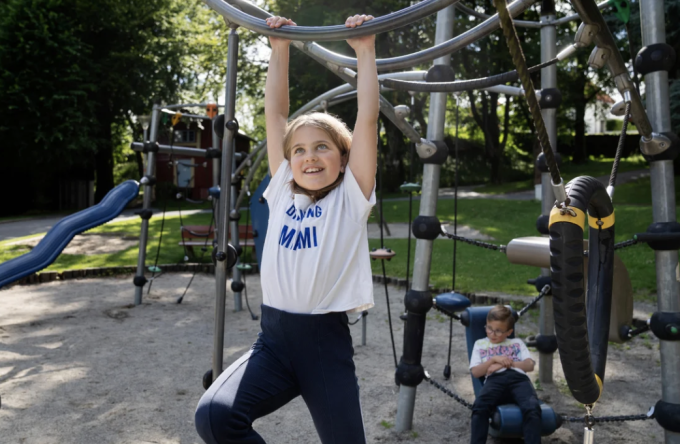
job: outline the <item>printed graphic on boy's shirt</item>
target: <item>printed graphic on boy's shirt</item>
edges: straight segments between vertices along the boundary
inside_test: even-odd
[[[489,359],[495,356],[504,356],[510,358],[519,363],[520,359],[521,350],[519,344],[512,344],[510,345],[503,345],[493,346],[486,349],[479,349],[480,356],[482,363]]]
[[[299,227],[297,230],[284,224],[279,237],[279,245],[283,246],[288,249],[295,251],[308,248],[318,247],[317,226],[307,227]],[[295,221],[301,221],[305,219],[316,218],[320,218],[323,212],[320,206],[316,205],[306,210],[297,210],[293,204],[285,211],[286,215]]]

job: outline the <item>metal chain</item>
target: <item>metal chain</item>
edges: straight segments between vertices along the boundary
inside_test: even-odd
[[[467,243],[472,245],[497,251],[503,251],[505,246],[500,246],[472,239],[469,239],[462,236],[452,234],[442,231],[441,234],[449,238]]]
[[[602,423],[607,422],[621,422],[628,421],[647,420],[655,418],[653,415],[645,414],[638,414],[636,415],[608,416],[597,417],[593,416],[591,418],[594,423],[600,422]],[[574,423],[577,422],[584,422],[585,418],[583,417],[569,417],[565,415],[562,415],[562,419],[565,421]]]
[[[633,421],[639,421],[653,419],[654,417],[653,409],[649,409],[651,410],[646,414],[611,416],[602,416],[598,417],[594,416],[588,416],[588,419],[594,423],[618,422]],[[460,404],[471,410],[474,406],[461,397],[434,380],[430,377],[429,373],[425,370],[425,380],[438,389],[452,398]],[[582,417],[570,417],[566,415],[560,415],[565,422],[575,423],[578,422],[585,422],[586,418]]]
[[[518,317],[521,317],[527,311],[532,307],[539,301],[551,290],[551,286],[547,283],[542,289],[537,297],[536,297],[531,301],[523,308],[518,312]]]
[[[639,242],[635,239],[628,239],[630,240],[623,241],[615,244],[614,246],[614,250],[615,250],[635,245]]]
[[[462,405],[471,410],[474,406],[456,394],[437,382],[432,379],[429,375],[427,371],[425,371],[425,379],[432,385],[455,400]]]

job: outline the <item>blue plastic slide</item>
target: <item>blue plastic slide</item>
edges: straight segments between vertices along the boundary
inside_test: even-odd
[[[0,264],[0,288],[8,284],[47,267],[58,257],[74,236],[94,227],[101,225],[117,217],[138,194],[139,184],[133,180],[128,180],[111,190],[99,204],[66,217],[53,226],[41,241],[28,253]]]

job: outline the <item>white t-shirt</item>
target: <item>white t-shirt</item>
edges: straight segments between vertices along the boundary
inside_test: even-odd
[[[531,354],[522,340],[517,338],[507,339],[500,343],[496,344],[491,343],[488,338],[483,338],[476,341],[473,348],[470,359],[470,364],[469,369],[486,362],[494,356],[503,356],[511,358],[515,362],[520,362],[531,358]],[[526,375],[526,374],[521,368],[512,367],[512,369]],[[506,368],[502,368],[494,373],[500,373],[506,370]]]
[[[367,222],[371,209],[375,203],[375,187],[367,201],[348,165],[341,183],[324,198],[314,204],[307,195],[293,194],[289,183],[293,177],[289,162],[284,160],[263,194],[269,205],[269,220],[262,260],[261,278],[264,304],[290,313],[321,314],[331,312],[357,312],[373,307],[373,287],[367,233]]]

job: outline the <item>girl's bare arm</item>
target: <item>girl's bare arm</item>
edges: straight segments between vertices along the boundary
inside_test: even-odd
[[[375,36],[367,36],[359,38],[346,40],[355,51],[357,56],[357,71],[358,75],[357,90],[358,111],[349,158],[349,166],[366,198],[369,199],[374,187],[377,163],[377,125],[379,113],[379,89],[377,73],[375,50]],[[356,15],[347,19],[346,26],[352,28],[360,25],[366,21],[373,19],[373,16]]]
[[[284,159],[283,146],[283,137],[289,114],[289,89],[288,82],[289,60],[289,48],[290,40],[270,37],[272,50],[269,63],[265,89],[265,111],[267,142],[267,148],[270,172],[273,177]],[[278,28],[284,25],[296,26],[293,21],[284,17],[270,17],[266,21],[271,28]]]

